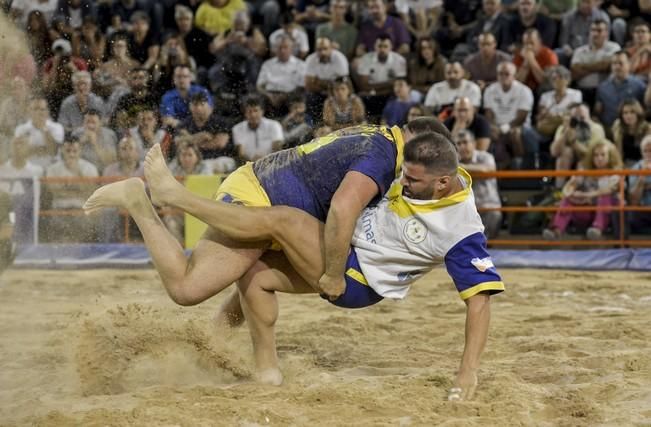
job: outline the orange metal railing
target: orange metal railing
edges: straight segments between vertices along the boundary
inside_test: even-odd
[[[533,239],[493,239],[488,242],[494,246],[611,246],[615,245],[624,246],[651,246],[651,239],[628,239],[625,232],[626,212],[634,211],[651,212],[651,206],[630,206],[626,204],[626,188],[625,177],[632,175],[645,176],[651,175],[651,170],[598,170],[576,171],[537,170],[535,171],[510,171],[478,172],[472,173],[473,179],[490,178],[495,178],[499,180],[514,179],[527,179],[581,176],[595,177],[616,175],[620,176],[618,195],[619,201],[617,205],[604,207],[592,206],[571,206],[562,208],[557,206],[504,206],[500,208],[481,208],[479,212],[496,210],[506,213],[533,212],[547,212],[551,213],[559,211],[578,212],[613,211],[619,212],[619,235],[614,239],[590,240],[566,239],[554,241],[544,241],[542,237]],[[46,189],[49,184],[87,184],[90,188],[124,179],[119,177],[78,178],[56,177],[41,178],[41,185]],[[40,216],[44,217],[53,216],[77,216],[84,215],[83,210],[69,209],[45,209],[40,211]],[[124,230],[125,242],[129,243],[131,239],[129,234],[130,220],[126,211],[121,211],[120,215],[124,217]],[[181,211],[165,208],[158,211],[168,214]],[[178,177],[181,182],[184,178]]]
[[[546,241],[541,238],[537,239],[493,239],[488,242],[495,246],[609,246],[618,245],[622,247],[627,246],[651,246],[651,240],[645,239],[627,239],[625,226],[626,220],[625,212],[636,211],[651,212],[651,206],[630,206],[626,204],[626,177],[631,175],[642,176],[651,175],[651,170],[608,170],[569,170],[565,171],[549,170],[477,172],[472,174],[473,178],[521,179],[532,178],[546,178],[581,176],[594,177],[618,175],[620,177],[618,192],[618,204],[614,206],[570,206],[566,207],[552,206],[504,206],[500,208],[487,208],[477,209],[481,212],[486,211],[519,212],[556,212],[560,211],[573,212],[619,211],[619,236],[615,239],[589,240],[565,239],[554,241]]]

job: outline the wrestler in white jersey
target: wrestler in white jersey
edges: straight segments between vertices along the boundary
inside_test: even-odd
[[[445,264],[462,298],[466,299],[482,291],[496,293],[504,290],[504,286],[487,253],[482,223],[474,202],[471,178],[465,170],[459,167],[457,177],[462,182],[463,190],[441,200],[417,200],[402,196],[402,185],[396,181],[377,207],[366,208],[358,220],[352,241],[360,267],[369,286],[383,298],[405,298],[412,283],[438,265]]]

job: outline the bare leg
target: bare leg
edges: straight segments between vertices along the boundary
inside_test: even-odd
[[[268,384],[279,385],[282,381],[282,375],[279,368],[275,338],[275,326],[278,316],[278,305],[275,291],[294,293],[312,293],[316,291],[302,279],[289,263],[282,253],[269,251],[261,258],[238,283],[238,287],[241,297],[242,307],[248,323],[252,340],[258,381]]]
[[[238,279],[253,265],[266,249],[264,245],[247,245],[232,241],[216,231],[209,229],[197,246],[189,260],[186,257],[180,244],[167,229],[158,216],[146,195],[143,182],[137,177],[114,183],[101,187],[90,197],[83,207],[88,214],[105,207],[120,207],[126,209],[133,218],[140,230],[167,292],[176,303],[183,305],[197,304],[214,295]]]

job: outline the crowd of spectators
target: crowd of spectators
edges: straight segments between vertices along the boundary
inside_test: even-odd
[[[350,2],[346,0],[4,0],[0,3],[14,24],[23,30],[31,54],[13,72],[2,76],[9,96],[0,104],[0,175],[62,177],[141,176],[143,155],[153,144],[160,143],[176,175],[228,173],[240,164],[350,125],[377,123],[400,126],[416,115],[434,115],[445,121],[457,142],[461,161],[468,170],[650,168],[651,69],[651,2],[647,0],[410,0]],[[561,206],[618,204],[613,178],[554,180],[554,186],[562,196]],[[571,222],[587,221],[587,238],[600,238],[609,228],[609,212],[602,211],[588,219],[566,213],[556,214],[542,235],[549,239],[559,238]],[[45,205],[57,209],[79,209],[90,188],[82,185],[52,184]],[[502,206],[495,179],[474,182],[478,207]],[[628,204],[651,204],[651,176],[630,179]],[[502,214],[494,211],[482,214],[489,237],[495,237],[503,224]],[[635,214],[635,229],[648,229],[650,214]],[[52,228],[80,229],[72,216]],[[178,232],[180,218],[171,216],[165,221]],[[115,240],[115,233],[95,229],[95,233]]]

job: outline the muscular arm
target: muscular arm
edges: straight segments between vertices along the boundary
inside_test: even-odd
[[[345,291],[344,275],[346,261],[356,221],[362,211],[378,193],[377,184],[370,178],[356,171],[350,171],[346,175],[333,196],[324,229],[324,241],[325,271],[319,283],[320,288],[331,297],[336,297]],[[341,288],[337,289],[337,283]]]
[[[486,293],[480,293],[469,298],[465,301],[467,308],[465,330],[465,345],[457,377],[454,383],[454,388],[461,389],[457,396],[461,400],[468,400],[472,398],[477,385],[477,371],[479,367],[480,357],[484,349],[487,339],[490,320],[490,296]],[[453,396],[455,389],[448,398],[455,400]]]

